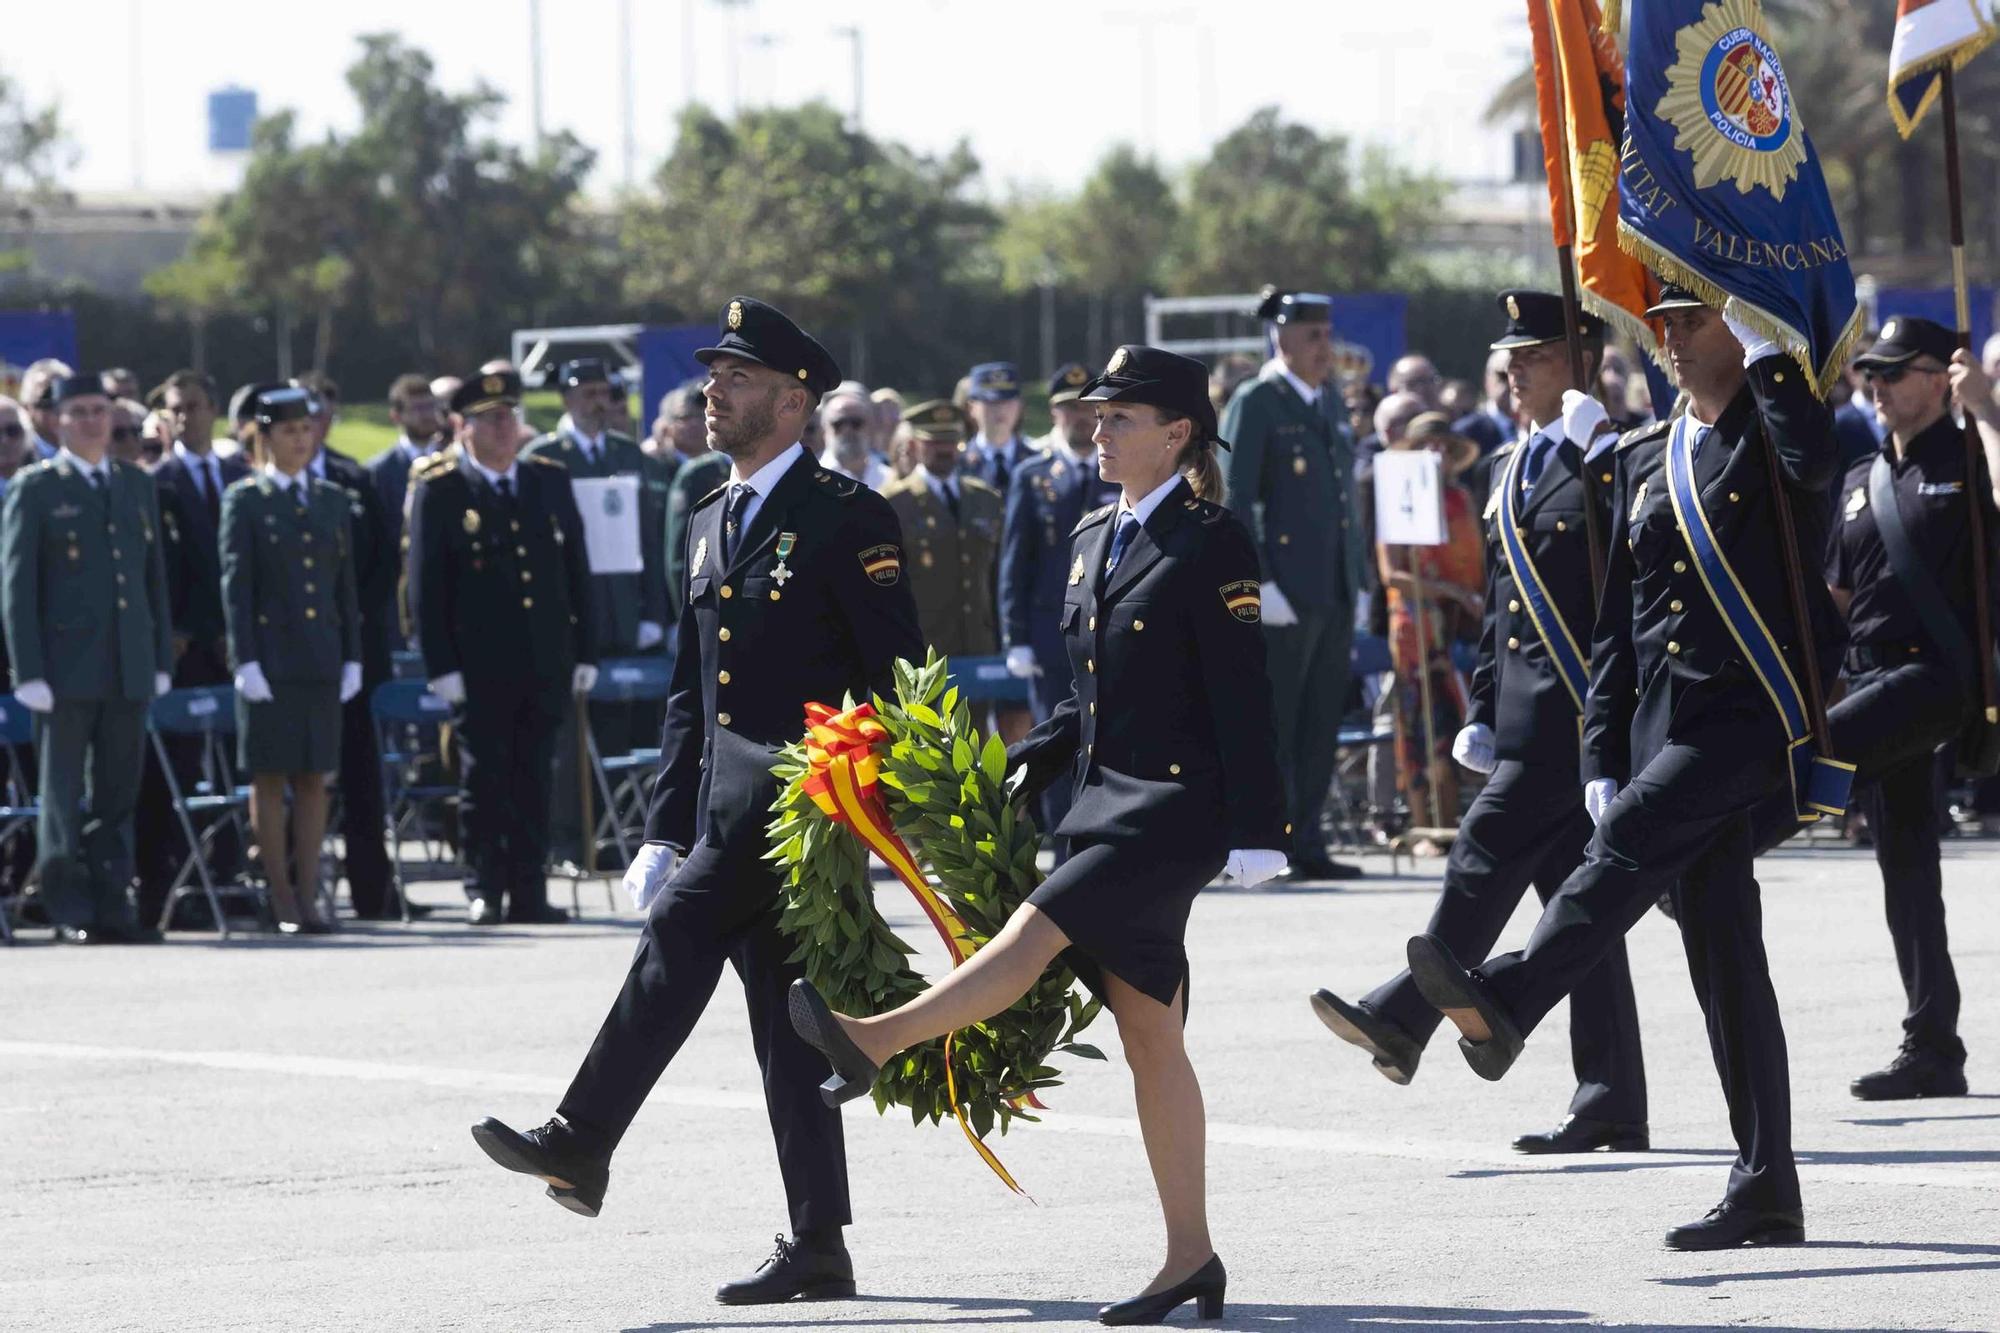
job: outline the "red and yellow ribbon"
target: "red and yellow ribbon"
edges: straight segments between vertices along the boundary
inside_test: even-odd
[[[894,828],[879,786],[880,760],[875,747],[889,739],[888,731],[867,702],[844,711],[809,702],[806,706],[808,773],[801,788],[826,816],[851,830],[905,885],[939,934],[956,968],[976,950],[961,919],[927,879]],[[953,1040],[947,1035],[944,1050],[948,1094],[956,1120],[969,1143],[1001,1181],[1018,1194],[1029,1197],[997,1157],[973,1131],[958,1100],[951,1061]],[[1031,1097],[1016,1099],[1016,1105],[1040,1105]]]

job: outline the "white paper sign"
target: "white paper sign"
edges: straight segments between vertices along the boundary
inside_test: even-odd
[[[1386,544],[1425,546],[1443,545],[1447,539],[1440,457],[1427,449],[1385,450],[1374,459],[1374,488],[1376,515],[1376,540]]]
[[[576,478],[571,483],[584,526],[588,564],[591,574],[631,574],[643,571],[640,531],[639,477],[628,474],[605,478]]]

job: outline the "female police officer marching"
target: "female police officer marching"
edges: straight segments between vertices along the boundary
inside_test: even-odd
[[[251,775],[251,822],[281,933],[325,933],[333,927],[319,909],[318,862],[328,816],[327,775],[338,768],[342,704],[360,690],[360,634],[347,502],[339,487],[314,479],[306,469],[314,450],[310,395],[302,387],[271,385],[255,393],[253,447],[259,470],[229,488],[222,501],[220,536],[227,643],[237,694],[239,768]],[[286,786],[292,795],[288,828]]]
[[[1132,1069],[1141,1127],[1167,1226],[1167,1261],[1144,1293],[1099,1312],[1106,1324],[1156,1322],[1182,1303],[1197,1299],[1202,1317],[1220,1317],[1226,1276],[1209,1240],[1205,1213],[1203,1104],[1183,1041],[1188,985],[1185,927],[1194,896],[1224,870],[1247,886],[1283,869],[1287,840],[1268,694],[1247,684],[1265,680],[1258,559],[1242,523],[1219,505],[1216,424],[1202,364],[1156,348],[1122,346],[1080,398],[1095,405],[1103,476],[1123,488],[1119,503],[1088,513],[1076,529],[1060,627],[1076,674],[1071,696],[1009,753],[1010,768],[1024,766],[1023,797],[1067,776],[1075,797],[1056,833],[1069,839],[1070,855],[980,952],[918,998],[892,1012],[860,1019],[832,1015],[809,982],[794,982],[791,1011],[795,1026],[835,1067],[823,1094],[834,1104],[868,1093],[881,1064],[897,1051],[997,1014],[1015,1001],[1059,953],[1112,1009]]]

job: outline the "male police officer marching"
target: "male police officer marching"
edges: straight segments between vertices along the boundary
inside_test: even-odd
[[[1276,331],[1277,356],[1262,374],[1240,386],[1223,414],[1220,433],[1235,445],[1227,461],[1227,504],[1245,520],[1257,540],[1263,572],[1262,609],[1279,752],[1293,842],[1287,880],[1355,878],[1359,868],[1330,859],[1319,820],[1336,764],[1338,730],[1345,704],[1356,604],[1366,563],[1353,497],[1354,449],[1333,368],[1330,300],[1326,296],[1273,291],[1256,312]]]
[[[602,1205],[611,1153],[708,1003],[726,960],[742,978],[788,1200],[792,1233],[755,1275],[719,1289],[718,1300],[735,1305],[854,1294],[853,1271],[841,1234],[850,1214],[841,1123],[819,1096],[825,1061],[791,1029],[785,990],[802,973],[777,925],[781,884],[764,857],[775,753],[803,732],[805,703],[891,690],[894,660],[924,652],[895,516],[883,497],[821,467],[798,442],[820,398],[841,380],[832,357],[777,309],[741,296],[725,307],[719,341],[696,355],[709,369],[706,416],[710,442],[733,460],[730,482],[695,505],[688,527],[688,578],[658,773],[643,847],[625,883],[649,914],[623,987],[553,1120],[524,1134],[487,1118],[472,1133],[496,1163],[548,1181],[551,1198],[573,1211],[595,1217]]]
[[[546,459],[518,456],[520,379],[510,371],[470,375],[451,398],[459,440],[452,448],[419,460],[413,468],[409,534],[413,618],[432,692],[464,710],[458,731],[464,793],[462,806],[472,925],[492,925],[501,919],[503,894],[509,922],[565,920],[566,914],[546,902],[550,772],[557,729],[571,710],[572,693],[587,693],[597,678],[582,528],[564,467]]]

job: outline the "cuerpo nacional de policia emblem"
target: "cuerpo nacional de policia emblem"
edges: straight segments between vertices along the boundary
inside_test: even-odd
[[[1655,111],[1676,129],[1675,147],[1691,153],[1696,188],[1706,188],[1730,179],[1743,195],[1762,185],[1779,201],[1805,159],[1803,138],[1786,76],[1777,55],[1763,34],[1761,12],[1755,0],[1718,0],[1703,7],[1700,18],[1676,33],[1678,60],[1668,76],[1669,87]]]

